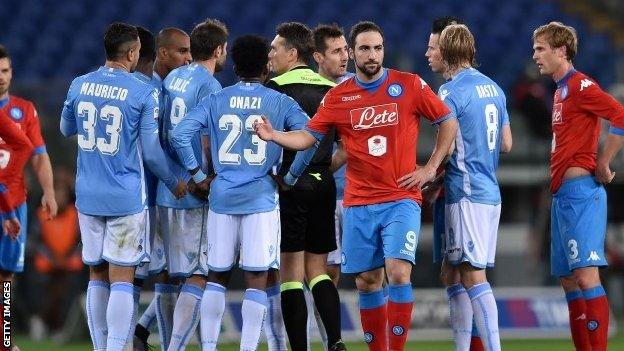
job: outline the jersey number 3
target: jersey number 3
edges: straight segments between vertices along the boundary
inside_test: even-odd
[[[109,155],[115,155],[119,148],[119,140],[123,117],[120,109],[116,106],[106,105],[99,111],[99,118],[106,122],[110,122],[106,126],[106,132],[110,137],[110,141],[103,137],[95,137],[95,131],[96,119],[98,115],[98,111],[94,104],[90,102],[80,101],[77,106],[78,110],[78,116],[86,120],[82,122],[82,126],[87,135],[78,134],[77,141],[80,148],[85,151],[93,151],[96,147],[102,154]]]
[[[222,164],[241,165],[241,155],[237,153],[232,152],[233,147],[240,137],[243,129],[243,122],[239,116],[230,114],[226,114],[221,116],[219,120],[219,130],[230,130],[223,143],[220,147],[218,153],[219,162]],[[254,133],[251,137],[251,143],[256,147],[256,151],[246,148],[243,151],[243,157],[249,165],[261,165],[265,163],[266,159],[266,142],[262,140]],[[246,118],[244,125],[245,130],[253,133],[253,123],[262,117],[258,115],[251,115]]]

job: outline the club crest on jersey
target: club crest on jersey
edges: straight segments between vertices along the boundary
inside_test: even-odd
[[[21,120],[23,117],[23,112],[20,108],[16,107],[14,107],[10,109],[9,113],[12,118],[17,121]]]
[[[396,103],[391,103],[382,105],[372,106],[350,110],[351,123],[354,130],[361,130],[399,124],[398,123],[398,109]]]
[[[388,95],[389,95],[392,97],[398,97],[402,95],[403,89],[401,85],[396,83],[395,83],[388,86],[387,91]]]
[[[562,103],[557,103],[553,105],[552,120],[552,124],[554,125],[563,123],[562,108]]]

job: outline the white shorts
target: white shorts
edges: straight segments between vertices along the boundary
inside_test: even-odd
[[[207,274],[207,271],[202,271],[200,267],[200,256],[206,255],[207,251],[207,244],[206,240],[207,234],[206,216],[207,206],[191,209],[177,209],[158,206],[162,238],[164,242],[165,254],[169,275],[173,277],[188,277],[194,274]]]
[[[446,242],[446,259],[453,264],[459,264],[463,262],[469,262],[474,268],[494,267],[498,227],[499,223],[501,210],[501,205],[492,205],[473,203],[464,199],[458,203],[446,204],[445,210]]]
[[[149,216],[149,236],[150,246],[149,263],[144,262],[139,265],[136,270],[135,276],[141,279],[145,279],[149,276],[158,274],[166,269],[166,263],[164,245],[161,235],[161,227],[157,207],[153,206],[148,208]]]
[[[329,253],[327,259],[327,265],[341,265],[342,261],[341,254],[341,242],[342,234],[343,212],[343,200],[336,200],[335,220],[335,224],[336,242],[337,249]]]
[[[237,257],[240,256],[238,261],[241,269],[248,271],[265,271],[271,268],[279,269],[280,225],[280,218],[279,209],[272,210],[274,211],[240,215],[221,214],[208,210],[208,231],[213,234],[208,237],[208,251],[207,260],[202,262],[202,269],[220,272],[230,271],[237,261]]]
[[[83,248],[82,255],[83,262],[88,265],[97,265],[105,261],[120,266],[136,266],[149,258],[150,243],[147,239],[148,223],[147,209],[136,214],[115,217],[109,216],[94,216],[78,213],[79,223]]]

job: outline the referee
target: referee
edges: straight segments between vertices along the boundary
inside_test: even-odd
[[[327,334],[329,350],[345,350],[345,344],[341,341],[340,304],[338,292],[327,272],[327,254],[336,249],[334,214],[336,206],[336,185],[330,169],[333,145],[336,138],[334,130],[325,136],[309,164],[301,174],[293,174],[295,167],[291,168],[296,152],[284,150],[282,167],[279,172],[287,186],[282,185],[280,192],[281,230],[281,304],[283,317],[292,351],[307,351],[307,321],[308,317],[303,284],[307,282]],[[269,56],[271,69],[277,76],[266,83],[268,87],[292,97],[310,117],[314,116],[323,97],[335,84],[310,69],[306,64],[311,60],[314,47],[312,31],[301,23],[289,22],[278,25]]]

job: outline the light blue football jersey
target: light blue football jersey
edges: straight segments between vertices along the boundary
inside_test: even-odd
[[[273,211],[279,203],[276,184],[270,176],[280,160],[282,149],[279,145],[261,140],[254,132],[253,123],[263,115],[267,117],[275,130],[296,130],[303,129],[309,118],[292,98],[257,83],[241,82],[212,94],[193,109],[174,131],[172,143],[188,171],[199,166],[198,157],[191,150],[191,137],[199,130],[207,128],[210,137],[212,161],[216,176],[211,185],[209,202],[212,211],[225,214],[246,214]]]
[[[449,81],[441,86],[439,90],[439,96],[458,118],[459,127],[455,140],[455,148],[446,169],[445,181],[446,203],[456,203],[465,198],[472,202],[493,205],[501,203],[500,191],[496,177],[499,159],[502,126],[509,123],[509,117],[506,108],[506,99],[503,91],[495,82],[474,68],[469,68],[461,71]]]
[[[147,194],[147,198],[148,206],[152,207],[156,205],[156,199],[157,191],[158,179],[149,169],[144,163],[144,167],[146,182]],[[162,87],[162,81],[158,75],[154,72],[152,76],[150,77],[138,71],[133,72],[133,74],[136,78],[154,87],[158,91],[159,95],[159,108],[161,107],[162,99],[161,93]]]
[[[187,112],[194,108],[200,101],[211,93],[221,90],[221,85],[203,65],[196,63],[180,67],[169,73],[163,82],[162,94],[163,98],[162,131],[165,143],[164,148],[166,152],[169,165],[177,177],[186,180],[190,179],[188,171],[181,165],[175,152],[170,146],[170,135],[180,122],[185,119]],[[158,186],[157,205],[179,209],[198,208],[207,203],[189,194],[180,199],[175,199],[171,192],[160,182]],[[195,157],[202,161],[202,150],[201,135],[199,131],[193,136],[192,145]]]
[[[77,134],[78,147],[76,189],[76,206],[81,213],[102,216],[121,216],[137,213],[145,209],[147,196],[140,137],[158,137],[157,119],[159,112],[157,91],[151,86],[139,80],[125,70],[106,67],[101,67],[97,70],[74,79],[69,89],[62,113],[61,129],[65,135]]]

